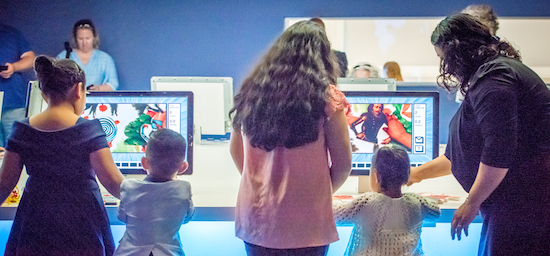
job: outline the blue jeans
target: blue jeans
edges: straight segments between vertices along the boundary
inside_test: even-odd
[[[2,110],[1,119],[2,126],[0,128],[0,145],[1,147],[5,147],[7,143],[7,139],[11,133],[12,132],[13,124],[16,121],[20,121],[24,119],[26,114],[26,108],[7,108]]]

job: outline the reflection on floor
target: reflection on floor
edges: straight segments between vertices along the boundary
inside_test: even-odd
[[[213,256],[217,255],[234,256],[245,256],[244,246],[242,241],[234,236],[234,222],[230,221],[192,221],[180,228],[180,234],[186,256]],[[432,256],[464,256],[477,255],[477,246],[481,229],[481,223],[473,223],[470,227],[470,235],[467,237],[463,237],[461,241],[451,240],[449,223],[437,223],[435,227],[423,227],[421,238],[425,255]],[[344,253],[352,228],[352,227],[343,226],[338,228],[340,240],[330,245],[328,256],[340,256]],[[0,252],[4,251],[6,243],[12,223],[12,221],[0,221]],[[111,225],[114,238],[117,243],[123,235],[125,230],[125,225]]]

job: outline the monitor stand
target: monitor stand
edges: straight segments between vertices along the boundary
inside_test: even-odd
[[[358,176],[358,191],[359,193],[372,192],[370,185],[370,176],[366,175],[362,175]]]

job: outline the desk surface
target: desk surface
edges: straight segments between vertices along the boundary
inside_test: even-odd
[[[198,208],[197,217],[202,216],[200,219],[209,220],[232,220],[232,216],[222,217],[227,214],[232,215],[233,209],[235,207],[240,179],[240,175],[233,163],[229,153],[229,143],[225,142],[209,142],[201,144],[195,144],[194,151],[194,171],[192,175],[186,175],[180,176],[180,179],[186,180],[191,183],[194,204]],[[403,188],[403,192],[414,192],[416,193],[427,192],[435,194],[444,194],[460,197],[455,201],[447,201],[439,206],[443,209],[455,209],[459,207],[467,196],[467,194],[452,175],[441,177],[423,181],[417,184]],[[359,176],[350,176],[344,184],[334,195],[359,195],[358,189]],[[12,219],[15,213],[15,203],[9,207],[4,207],[0,208],[0,219]],[[108,207],[109,216],[116,216],[116,207]],[[18,186],[21,190],[27,175],[24,174],[21,179]],[[127,175],[126,178],[135,178],[142,179],[144,175]],[[444,151],[444,144],[440,151]]]
[[[229,144],[226,142],[215,142],[206,144],[195,144],[194,151],[194,171],[192,175],[185,175],[179,178],[191,182],[194,204],[198,207],[235,207],[240,180],[240,175],[235,166],[229,154]],[[458,201],[449,201],[441,205],[441,209],[455,209],[460,206],[467,196],[467,194],[452,175],[426,180],[419,183],[403,188],[403,192],[413,192],[417,193],[426,192],[437,194],[446,194],[459,197]],[[350,176],[339,190],[334,194],[339,195],[359,195],[358,188],[359,176]],[[136,175],[127,175],[127,178],[143,178],[142,176]],[[444,153],[444,144],[439,150]]]
[[[235,207],[240,179],[240,175],[235,166],[230,156],[228,143],[213,143],[209,144],[196,144],[194,148],[194,171],[192,175],[184,175],[179,177],[191,183],[193,194],[193,200],[196,206],[201,207]],[[467,194],[452,175],[426,180],[419,183],[403,188],[403,192],[416,192],[414,193],[428,192],[436,194],[446,194],[461,197],[456,201],[449,201],[441,205],[441,208],[450,209],[455,209],[460,206],[467,196]],[[339,195],[358,195],[358,184],[359,176],[350,176],[339,190],[334,194]],[[440,148],[440,152],[444,152],[444,145]],[[129,174],[128,177],[134,177]]]

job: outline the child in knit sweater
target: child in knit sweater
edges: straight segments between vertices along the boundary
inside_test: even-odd
[[[346,204],[335,200],[333,210],[335,219],[338,224],[353,224],[354,226],[346,251],[345,255],[423,255],[420,239],[421,228],[423,220],[427,219],[436,220],[440,215],[440,210],[437,202],[423,197],[414,193],[402,193],[401,187],[408,182],[410,170],[410,163],[408,155],[404,148],[396,145],[388,145],[377,150],[373,158],[370,176],[370,185],[373,192],[364,193]]]

